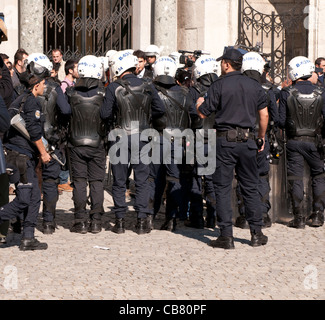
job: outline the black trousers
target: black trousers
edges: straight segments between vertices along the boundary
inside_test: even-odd
[[[104,212],[103,204],[104,198],[104,188],[103,183],[105,175],[106,165],[106,155],[104,145],[102,144],[97,148],[86,146],[81,146],[69,148],[71,167],[71,174],[73,186],[73,198],[75,210],[75,218],[76,222],[85,220],[89,218],[95,220],[100,220],[102,215]],[[86,207],[88,197],[87,192],[87,185],[89,184],[90,210],[88,214]]]
[[[259,178],[257,162],[257,148],[255,140],[249,139],[245,142],[228,142],[225,137],[218,137],[216,143],[216,169],[213,175],[213,180],[216,197],[216,206],[217,222],[222,236],[233,236],[232,223],[233,212],[231,202],[233,174],[235,169],[240,186],[245,206],[246,221],[248,221],[251,231],[260,231],[263,224],[260,202],[259,201],[258,184]]]

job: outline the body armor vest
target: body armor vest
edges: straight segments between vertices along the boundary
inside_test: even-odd
[[[204,129],[204,138],[207,139],[208,139],[208,129],[212,129],[214,125],[215,119],[215,112],[213,112],[206,118],[202,119],[202,129]],[[196,83],[193,87],[197,90],[200,96],[200,97],[204,97],[207,92],[209,89],[209,87],[205,86],[204,85],[200,83]],[[198,134],[201,135],[200,131]]]
[[[323,99],[321,95],[323,92],[323,90],[317,86],[311,94],[301,94],[298,90],[291,86],[284,89],[289,93],[289,97],[287,99],[287,113],[286,126],[288,137],[292,137],[305,136],[315,137],[320,130],[323,124],[322,108],[323,104]]]
[[[182,131],[185,129],[190,127],[189,109],[191,105],[191,99],[188,98],[188,89],[183,87],[179,90],[175,91],[166,89],[156,86],[159,95],[163,102],[165,106],[166,124],[166,129],[179,129]]]
[[[137,133],[141,132],[146,129],[150,128],[151,110],[152,94],[152,90],[149,84],[145,81],[139,86],[134,86],[130,87],[129,82],[125,81],[119,79],[115,81],[121,85],[116,89],[115,94],[117,100],[118,108],[117,113],[115,116],[115,127],[123,129],[128,133],[126,134],[131,134],[131,122],[135,121],[139,122],[139,127],[137,131],[132,131],[132,133]]]
[[[100,117],[100,109],[102,105],[105,93],[104,88],[98,88],[98,94],[91,97],[85,97],[77,93],[75,89],[71,87],[67,92],[71,107],[71,116],[69,130],[69,140],[73,146],[85,146],[98,147],[106,133],[105,126]]]
[[[42,107],[42,112],[44,119],[44,134],[46,139],[50,141],[57,140],[59,139],[57,135],[58,129],[58,121],[57,117],[58,117],[56,105],[57,99],[57,94],[56,89],[59,85],[54,82],[47,82],[45,86],[43,95],[36,97],[40,103]]]

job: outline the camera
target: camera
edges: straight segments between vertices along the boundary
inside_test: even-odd
[[[190,51],[184,50],[180,50],[177,52],[181,53],[181,55],[179,59],[179,63],[182,64],[184,64],[186,68],[191,68],[199,57],[204,54],[210,54],[207,52],[205,52],[201,50]],[[192,60],[189,55],[190,55],[194,58]]]

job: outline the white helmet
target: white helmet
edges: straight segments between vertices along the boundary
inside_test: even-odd
[[[109,66],[109,62],[107,57],[101,56],[99,58],[102,64],[104,72],[106,72],[108,70]]]
[[[150,45],[146,48],[145,52],[146,56],[155,56],[157,60],[158,59],[160,55],[160,51],[158,47],[159,46],[154,45]]]
[[[176,63],[178,68],[184,68],[185,66],[185,64],[180,64],[180,56],[182,55],[181,53],[176,51],[177,52],[173,52],[169,54],[169,58],[170,57],[175,60]]]
[[[123,74],[127,70],[132,68],[136,68],[138,64],[138,58],[132,54],[129,50],[124,50],[126,51],[120,51],[115,54],[111,59],[110,62],[110,70],[112,74],[112,77],[117,76],[117,77]]]
[[[33,61],[35,63],[45,68],[46,68],[50,73],[53,68],[53,64],[52,63],[46,55],[42,53],[32,53],[27,57],[26,62],[28,64]]]
[[[194,65],[195,66],[194,71],[194,76],[197,80],[198,79],[204,75],[212,73],[218,74],[218,65],[216,59],[210,55],[202,55],[201,57],[197,59]]]
[[[100,58],[97,57],[92,55],[88,55],[81,58],[78,64],[78,72],[81,78],[94,78],[99,80],[102,79],[103,71],[103,66]]]
[[[288,65],[289,72],[289,76],[292,81],[295,81],[303,77],[311,77],[313,72],[315,71],[315,65],[307,58],[303,56],[297,56],[290,61]]]
[[[254,70],[259,72],[261,76],[263,74],[265,62],[261,55],[256,52],[249,52],[245,54],[244,54],[243,58],[242,67],[242,73],[249,70]]]
[[[167,56],[162,56],[157,59],[153,65],[153,77],[154,79],[159,76],[163,76],[163,75],[172,77],[173,78],[174,78],[177,70],[177,65],[174,59],[171,58]]]
[[[107,57],[109,59],[115,54],[118,52],[115,50],[108,50],[106,54],[105,53],[105,57]]]

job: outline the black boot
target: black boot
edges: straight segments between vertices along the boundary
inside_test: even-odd
[[[319,227],[323,226],[324,222],[324,215],[323,211],[318,210],[314,212],[313,212],[311,216],[310,217],[311,221],[310,226],[313,227]]]
[[[197,214],[199,215],[194,214],[196,215],[192,215],[189,220],[185,221],[184,224],[187,228],[188,227],[199,229],[204,229],[204,219],[202,214]]]
[[[160,229],[160,230],[164,230],[171,231],[171,232],[176,230],[176,218],[166,218],[165,222],[163,224]]]
[[[266,245],[268,240],[268,237],[263,234],[262,231],[259,231],[255,232],[251,232],[251,246],[255,247],[263,245]]]
[[[101,220],[92,220],[90,224],[89,231],[90,232],[94,234],[96,234],[100,232],[101,232],[102,228]]]
[[[78,222],[75,222],[71,228],[70,227],[70,232],[85,234],[87,233],[89,228],[89,224],[88,221],[82,221]]]
[[[147,229],[152,230],[154,229],[153,220],[153,216],[152,214],[148,214],[147,217]]]
[[[263,228],[267,228],[271,227],[272,223],[271,219],[268,213],[264,213],[263,216],[263,221],[264,225]]]
[[[234,243],[234,238],[231,236],[219,236],[216,240],[212,240],[209,242],[209,246],[216,248],[229,249],[233,249],[235,248]]]
[[[242,229],[249,229],[249,225],[245,217],[245,215],[241,215],[239,216],[238,216],[235,222],[235,226]]]
[[[216,224],[216,221],[215,216],[207,216],[206,219],[206,227],[209,228],[215,228]]]
[[[151,229],[148,228],[147,223],[147,218],[139,218],[138,217],[136,226],[135,228],[138,235],[146,234],[151,232]]]
[[[125,223],[124,218],[116,218],[114,227],[110,230],[113,232],[119,234],[125,233]]]
[[[53,234],[55,231],[55,223],[54,221],[50,222],[48,222],[44,221],[43,224],[43,234]]]
[[[34,250],[45,250],[49,247],[48,246],[46,243],[42,243],[40,242],[36,239],[34,238],[30,238],[32,239],[22,239],[19,248],[21,251]]]
[[[300,229],[304,229],[305,228],[306,220],[305,216],[304,216],[301,208],[297,208],[293,210],[294,214],[294,219],[290,221],[289,220],[288,227]]]

